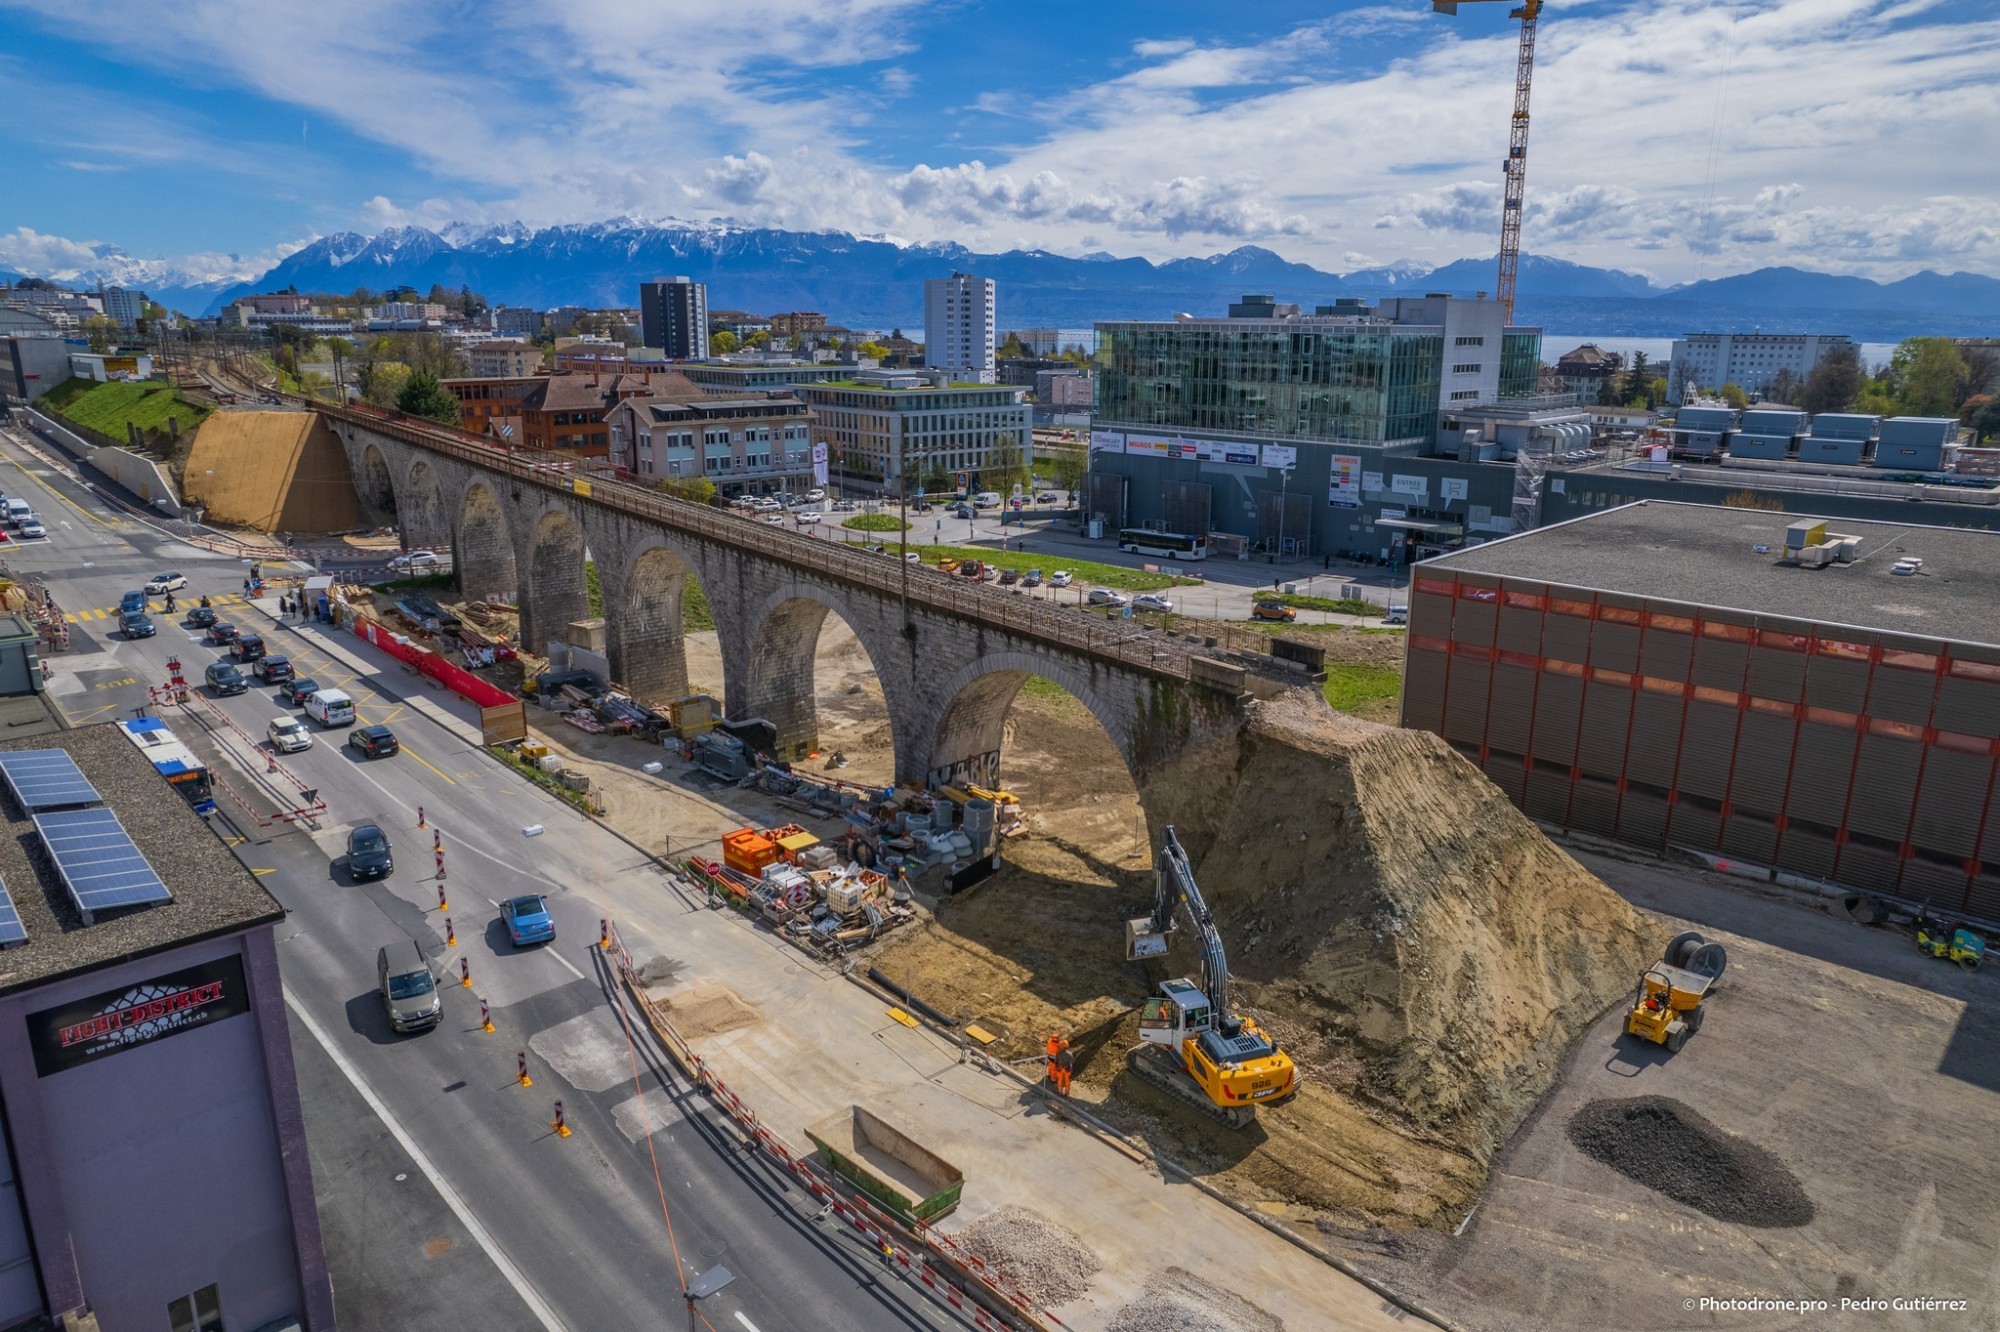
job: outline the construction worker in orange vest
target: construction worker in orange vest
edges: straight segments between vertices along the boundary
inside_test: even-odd
[[[1062,1037],[1052,1032],[1045,1040],[1046,1061],[1045,1082],[1052,1088],[1056,1087],[1058,1076],[1057,1058],[1062,1048]]]
[[[1067,1037],[1060,1037],[1058,1041],[1059,1047],[1054,1063],[1054,1079],[1056,1092],[1065,1098],[1069,1097],[1074,1062]]]

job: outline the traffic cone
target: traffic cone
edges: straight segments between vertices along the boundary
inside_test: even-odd
[[[420,829],[428,827],[426,819],[424,806],[418,805],[418,823],[417,825]]]
[[[558,1136],[564,1138],[571,1136],[571,1130],[566,1124],[561,1100],[554,1102],[555,1116],[551,1126]]]
[[[442,912],[450,910],[446,897],[445,886],[440,878],[438,893],[438,909]]]
[[[611,947],[611,942],[608,918],[600,918],[600,938],[598,942],[599,948],[608,951]]]
[[[471,988],[471,984],[469,973],[469,960],[461,957],[461,971],[462,975],[461,984],[464,988]]]
[[[518,1068],[518,1085],[524,1088],[533,1087],[533,1082],[528,1070],[525,1058],[525,1051],[517,1054]]]
[[[448,947],[457,947],[457,942],[451,919],[447,916],[445,921],[447,936],[446,942]]]
[[[490,1034],[495,1031],[487,1001],[482,998],[480,1002],[481,1014],[481,1028],[483,1032]]]

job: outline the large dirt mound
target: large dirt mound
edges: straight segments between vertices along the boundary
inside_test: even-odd
[[[1816,1209],[1795,1175],[1773,1152],[1719,1128],[1688,1105],[1667,1097],[1646,1097],[1593,1101],[1578,1109],[1567,1125],[1568,1136],[1579,1149],[1630,1179],[1717,1219],[1755,1227],[1795,1227],[1810,1224]]]
[[[269,532],[325,533],[349,530],[359,523],[358,503],[342,446],[316,412],[221,412],[210,415],[195,434],[182,477],[186,504],[205,506],[211,522]]]
[[[1481,774],[1435,735],[1360,722],[1289,699],[1256,705],[1243,735],[1239,765],[1197,871],[1229,940],[1233,966],[1259,1009],[1278,1012],[1353,1053],[1354,1092],[1484,1160],[1540,1097],[1572,1037],[1626,989],[1663,941],[1662,931],[1557,848]],[[1155,808],[1191,804],[1197,792],[1148,791]],[[1213,773],[1174,779],[1216,785]]]

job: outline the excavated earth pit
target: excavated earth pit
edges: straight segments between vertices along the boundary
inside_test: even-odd
[[[1592,1101],[1580,1108],[1567,1123],[1567,1134],[1576,1148],[1634,1181],[1716,1219],[1752,1227],[1783,1228],[1808,1225],[1816,1210],[1797,1177],[1773,1152],[1719,1128],[1686,1103],[1667,1097],[1646,1097]]]

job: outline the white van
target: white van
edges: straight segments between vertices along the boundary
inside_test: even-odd
[[[974,496],[973,501],[975,508],[980,510],[1000,508],[1003,503],[1003,497],[996,492],[981,492]]]
[[[309,696],[304,705],[304,712],[327,729],[353,725],[356,719],[354,703],[350,696],[340,690],[323,689]]]
[[[6,499],[6,517],[10,524],[18,526],[32,517],[32,507],[25,499],[15,498]]]

